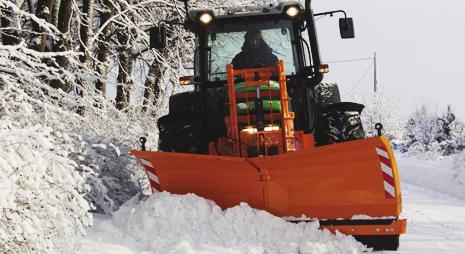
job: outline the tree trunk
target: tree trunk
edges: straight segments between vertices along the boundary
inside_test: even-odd
[[[65,35],[63,39],[56,42],[54,46],[54,52],[63,52],[70,48],[70,43],[68,39],[69,35],[70,26],[70,22],[72,14],[72,0],[63,0],[57,1],[61,5],[55,8],[59,8],[57,23],[57,29]],[[59,88],[66,92],[68,92],[70,88],[69,83],[65,82],[63,83],[59,80],[52,80],[51,86],[55,88]],[[63,56],[58,56],[57,61],[58,65],[63,69],[67,69],[69,62],[68,58]]]
[[[120,110],[125,108],[129,105],[129,101],[130,93],[132,86],[132,81],[131,76],[133,59],[130,50],[131,48],[129,44],[129,31],[123,31],[119,30],[117,35],[120,46],[119,59],[119,70],[117,80],[118,84],[117,85],[116,104],[116,108]]]
[[[143,105],[143,109],[142,107],[143,112],[147,112],[150,104],[156,106],[160,96],[161,89],[162,75],[166,69],[163,65],[156,61],[154,61],[149,69],[147,78],[145,84],[144,98]]]
[[[58,27],[59,18],[60,12],[60,8],[62,5],[62,1],[67,1],[65,0],[55,0],[55,2],[53,6],[53,12],[51,18],[51,23],[57,27]]]
[[[33,21],[32,26],[33,32],[35,33],[32,37],[32,48],[38,51],[39,51],[43,52],[45,48],[47,35],[46,35],[44,30],[40,25]],[[37,17],[45,20],[45,21],[50,22],[53,3],[54,3],[54,0],[38,0],[37,3],[36,11],[36,15]]]
[[[109,24],[103,29],[101,33],[98,37],[99,40],[98,45],[98,49],[97,58],[99,62],[96,69],[100,76],[106,76],[108,67],[107,62],[108,57],[110,50],[108,40],[109,39],[107,35],[111,30],[111,25]],[[114,9],[111,3],[107,0],[103,0],[103,7],[104,9],[100,16],[100,27],[108,21],[114,13]],[[96,89],[101,92],[102,96],[106,97],[106,84],[102,79],[98,79],[95,86]]]
[[[90,45],[90,39],[92,36],[92,27],[94,15],[94,0],[83,0],[83,7],[82,11],[83,15],[80,30],[80,40],[81,38],[80,47],[80,51],[84,54],[80,56],[80,61],[85,65],[89,59],[89,54],[91,54],[91,49],[92,45]]]

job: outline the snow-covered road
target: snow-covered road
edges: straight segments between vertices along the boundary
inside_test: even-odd
[[[465,253],[465,201],[421,187],[403,182],[402,184],[403,202],[404,207],[402,216],[408,219],[407,234],[401,237],[400,244],[399,253]]]
[[[457,196],[458,192],[462,187],[450,181],[448,177],[438,177],[442,174],[447,175],[450,164],[446,161],[434,163],[415,160],[399,156],[399,167],[401,171],[403,202],[403,210],[402,217],[407,219],[407,234],[402,236],[400,240],[400,249],[396,252],[381,252],[385,253],[458,253],[465,253],[465,200],[445,194],[444,193],[452,193]],[[125,239],[125,232],[116,228],[107,232],[101,230],[109,227],[100,227],[99,224],[108,222],[102,219],[97,219],[96,224],[97,231],[91,232],[83,242],[83,246],[79,253],[113,254],[128,253],[142,253],[137,248],[134,241]],[[430,174],[436,177],[437,186],[432,186],[435,180],[425,184],[421,174]],[[202,252],[197,249],[193,251],[182,251],[173,253],[216,253],[210,249]],[[450,189],[455,192],[447,191],[447,183],[450,182]],[[223,252],[227,249],[220,248],[217,252]],[[241,253],[241,251],[231,251],[230,253]]]

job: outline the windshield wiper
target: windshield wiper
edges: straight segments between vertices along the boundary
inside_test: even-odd
[[[285,55],[274,50],[271,51],[281,56],[285,57]]]

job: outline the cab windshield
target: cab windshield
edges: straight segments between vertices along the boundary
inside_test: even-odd
[[[292,26],[292,22],[287,20],[273,21],[266,22],[241,24],[235,23],[222,25],[221,27],[217,26],[208,31],[208,45],[209,49],[208,56],[208,64],[209,81],[221,81],[226,80],[226,65],[232,63],[236,69],[267,67],[276,66],[277,60],[284,60],[286,75],[294,75],[296,71],[297,58],[295,55],[295,46],[292,42],[294,37]]]

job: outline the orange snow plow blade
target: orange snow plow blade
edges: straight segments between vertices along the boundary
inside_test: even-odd
[[[132,151],[132,154],[141,159],[150,181],[153,191],[166,191],[176,194],[181,194],[194,193],[202,197],[213,200],[224,209],[230,207],[240,204],[240,202],[246,202],[252,206],[261,209],[265,209],[263,202],[262,184],[259,180],[258,171],[249,163],[244,158],[186,154],[146,151]]]
[[[325,220],[350,219],[356,215],[365,215],[374,218],[386,217],[397,218],[401,211],[401,198],[398,173],[394,155],[387,141],[382,136],[336,144],[273,156],[250,158],[246,158],[147,151],[132,151],[132,154],[140,159],[147,171],[153,191],[166,191],[177,194],[195,193],[200,196],[213,200],[224,209],[246,201],[252,207],[265,210],[277,216],[286,217],[300,217],[304,215],[309,218],[316,218]],[[397,232],[405,232],[405,224],[399,223],[395,227]]]

